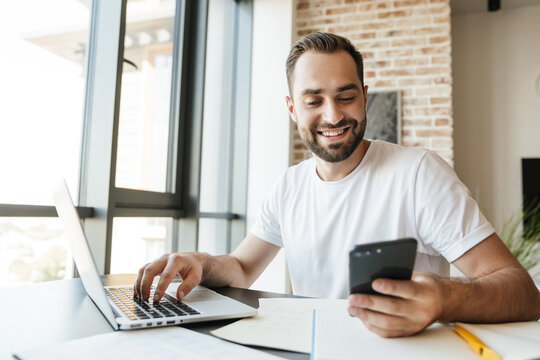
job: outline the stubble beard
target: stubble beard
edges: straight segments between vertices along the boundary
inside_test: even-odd
[[[307,128],[301,128],[300,135],[304,143],[313,154],[324,161],[334,163],[342,161],[350,157],[357,148],[363,139],[365,132],[367,120],[365,114],[363,120],[359,122],[355,119],[344,119],[332,126],[327,125],[321,126],[317,123],[312,124],[309,129]],[[327,146],[320,144],[318,140],[318,131],[329,130],[336,128],[341,128],[347,126],[351,126],[352,139],[343,141],[338,143],[334,143]]]

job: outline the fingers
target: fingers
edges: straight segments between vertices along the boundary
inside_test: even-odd
[[[145,301],[149,299],[150,293],[150,288],[152,284],[154,277],[160,274],[163,267],[162,261],[161,263],[160,261],[151,263],[144,269],[142,277],[141,284],[139,289],[140,299]]]
[[[411,336],[423,330],[428,324],[412,320],[404,316],[401,316],[378,312],[368,309],[349,305],[348,311],[352,315],[359,318],[369,330],[380,336],[389,338],[392,337]]]
[[[180,300],[184,298],[188,294],[192,291],[193,288],[200,284],[202,277],[202,266],[198,263],[194,263],[192,267],[190,268],[188,272],[180,272],[183,279],[182,284],[178,287],[176,296]]]
[[[177,264],[173,261],[169,261],[167,265],[161,274],[160,273],[160,278],[156,287],[154,294],[153,301],[158,302],[160,301],[169,285],[174,278],[177,272],[176,268]]]
[[[167,288],[170,283],[178,273],[183,274],[182,277],[190,278],[191,269],[194,267],[194,260],[188,256],[184,256],[180,254],[170,254],[167,264],[165,268],[160,275],[160,279],[154,293],[154,297],[153,301],[160,301]]]
[[[378,334],[385,337],[403,336],[412,335],[422,330],[439,318],[442,308],[442,293],[440,281],[435,277],[424,274],[415,274],[411,280],[402,280],[380,279],[373,281],[372,286],[375,290],[390,297],[378,295],[358,294],[351,295],[349,299],[349,314],[359,317],[369,329]]]
[[[407,316],[410,311],[408,300],[397,298],[383,296],[362,294],[354,294],[349,297],[349,302],[350,306],[367,309],[381,313],[397,316]]]
[[[412,299],[417,298],[420,292],[418,284],[412,281],[408,280],[377,279],[372,282],[372,286],[374,290],[382,294],[389,295],[401,298],[408,299]]]
[[[180,299],[186,295],[196,286],[201,282],[202,276],[202,265],[189,255],[175,254],[166,254],[157,260],[147,264],[140,269],[134,286],[134,293],[137,298],[145,301],[149,299],[151,285],[155,277],[159,275],[160,277],[154,293],[153,301],[158,302],[160,301],[169,285],[173,279],[179,272],[184,282],[178,287],[177,294],[177,298]]]
[[[384,337],[403,336],[417,332],[417,330],[413,330],[411,324],[404,318],[397,316],[377,312],[368,309],[350,306],[348,310],[350,314],[360,319],[366,327],[379,335]]]
[[[378,335],[385,338],[393,338],[398,337],[409,336],[413,335],[417,333],[417,331],[409,331],[411,332],[401,329],[395,329],[378,327],[378,326],[367,323],[367,325],[364,321],[364,324],[369,330]]]
[[[150,288],[153,281],[154,277],[158,275],[162,272],[166,265],[168,261],[168,255],[164,255],[156,261],[149,263],[139,269],[137,278],[135,284],[134,288],[134,292],[137,298],[141,300],[148,300],[150,293]]]
[[[136,281],[135,280],[133,291],[134,289],[134,294],[135,298],[140,298],[140,288],[144,271],[145,269],[150,263],[147,263],[138,270]]]

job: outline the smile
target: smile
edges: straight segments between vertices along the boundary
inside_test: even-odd
[[[318,133],[326,137],[333,137],[341,135],[346,132],[349,128],[350,127],[345,127],[347,128],[340,129],[336,129],[328,130],[318,131]]]

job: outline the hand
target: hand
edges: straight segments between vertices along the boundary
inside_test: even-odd
[[[150,293],[150,287],[155,276],[161,276],[154,293],[153,301],[156,302],[160,301],[168,286],[175,276],[179,273],[183,281],[177,290],[176,297],[180,300],[185,296],[196,286],[202,281],[203,268],[201,263],[194,255],[187,253],[173,253],[166,254],[154,261],[145,265],[139,269],[136,281],[134,285],[134,293],[136,298],[143,300],[148,300]]]
[[[414,273],[411,280],[375,279],[372,284],[373,289],[380,293],[393,296],[389,297],[377,295],[359,294],[352,294],[349,298],[349,305],[348,310],[350,314],[359,318],[369,330],[383,337],[396,337],[413,335],[421,331],[435,321],[441,316],[443,308],[443,285],[439,278],[424,273]]]

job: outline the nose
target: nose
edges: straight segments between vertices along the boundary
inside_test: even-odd
[[[325,105],[323,109],[322,119],[326,122],[333,124],[336,124],[344,118],[344,114],[343,113],[338,105],[335,101],[328,101]]]

